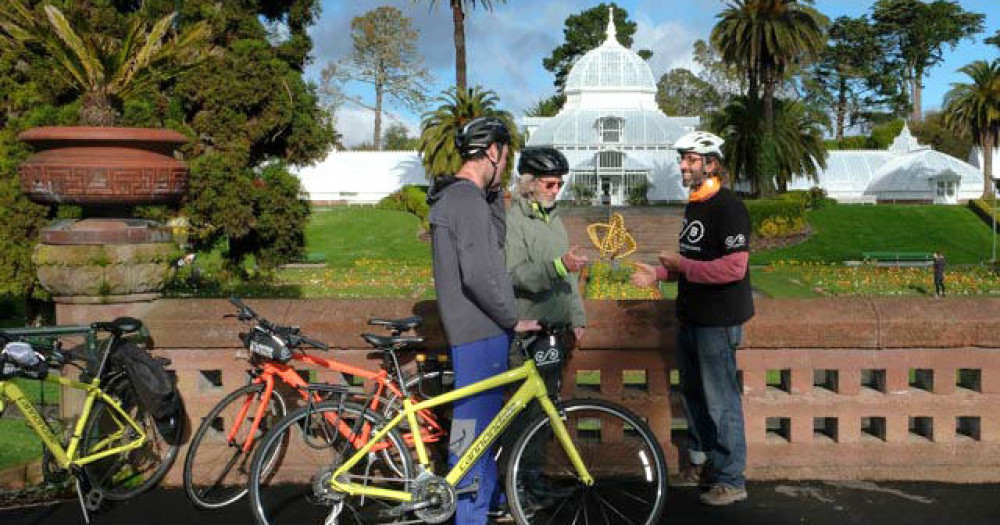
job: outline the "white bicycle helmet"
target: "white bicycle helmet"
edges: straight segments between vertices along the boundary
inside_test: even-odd
[[[678,139],[674,145],[677,152],[682,155],[689,152],[695,153],[701,155],[714,155],[721,160],[725,158],[721,148],[724,143],[723,139],[711,133],[700,131],[695,131],[684,135]]]

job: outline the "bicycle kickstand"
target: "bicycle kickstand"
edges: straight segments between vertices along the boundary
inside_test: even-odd
[[[89,525],[92,522],[91,517],[91,513],[96,512],[101,506],[104,497],[102,493],[91,486],[89,479],[84,472],[80,471],[75,474],[75,487],[83,518],[85,524]]]

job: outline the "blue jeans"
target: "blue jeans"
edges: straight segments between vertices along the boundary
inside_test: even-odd
[[[456,401],[454,405],[449,447],[449,466],[453,467],[464,452],[492,420],[503,406],[503,389],[493,389]],[[511,339],[506,335],[501,335],[450,348],[454,367],[454,387],[458,389],[508,370],[508,351]],[[498,474],[492,446],[478,460],[457,485],[459,491],[473,483],[479,483],[477,492],[459,494],[455,518],[455,525],[484,525],[487,521],[487,513],[492,503],[500,501],[502,491],[498,485]]]
[[[688,424],[692,463],[702,463],[707,455],[713,466],[714,483],[741,488],[745,486],[746,444],[740,388],[738,384],[735,351],[742,338],[742,326],[703,326],[684,321],[679,324],[676,352],[683,405]]]

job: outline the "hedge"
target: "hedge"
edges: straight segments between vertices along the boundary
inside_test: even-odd
[[[429,214],[429,206],[426,201],[427,197],[427,186],[406,185],[400,189],[384,198],[378,203],[377,208],[382,209],[404,211],[415,214],[421,221],[421,226],[425,231],[429,230],[428,216]]]
[[[744,200],[750,216],[753,232],[764,237],[784,236],[799,233],[804,230],[806,225],[805,206],[801,199],[793,197],[781,197],[772,199]]]

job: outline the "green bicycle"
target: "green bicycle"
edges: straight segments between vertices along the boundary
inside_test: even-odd
[[[141,322],[131,318],[118,318],[111,322],[87,325],[10,329],[0,330],[3,351],[0,355],[0,413],[6,401],[12,402],[23,415],[26,423],[37,435],[44,446],[43,471],[48,482],[57,482],[72,476],[85,522],[90,523],[90,513],[99,509],[103,500],[124,500],[135,496],[153,487],[165,476],[176,457],[183,429],[182,414],[171,416],[171,421],[157,421],[141,405],[124,369],[108,360],[134,343],[124,336],[141,330]],[[80,414],[70,432],[61,431],[57,422],[43,416],[13,379],[18,377],[43,381],[79,391],[85,396]],[[86,355],[63,353],[58,337],[86,335]],[[49,372],[49,368],[60,368],[71,364],[81,370],[80,381],[74,381]],[[102,341],[96,340],[98,331],[110,334]]]
[[[321,523],[325,525],[375,523],[444,523],[454,514],[459,494],[477,490],[476,486],[455,488],[474,463],[495,443],[508,424],[534,400],[545,412],[529,423],[508,455],[504,484],[511,514],[519,524],[591,523],[653,525],[664,509],[667,492],[667,468],[661,444],[642,418],[625,408],[607,401],[594,399],[552,400],[539,371],[559,362],[563,354],[560,341],[565,325],[543,325],[522,366],[416,404],[404,395],[403,410],[388,422],[360,405],[347,402],[345,396],[292,411],[265,435],[253,459],[249,479],[252,512],[258,525]],[[521,385],[492,421],[465,450],[453,468],[444,477],[435,474],[420,438],[415,439],[416,465],[400,433],[403,428],[420,436],[415,414],[480,392],[517,383]],[[357,431],[368,427],[373,434],[365,440],[344,437],[331,422],[345,422]],[[266,464],[272,449],[287,445],[282,463],[276,466]]]

